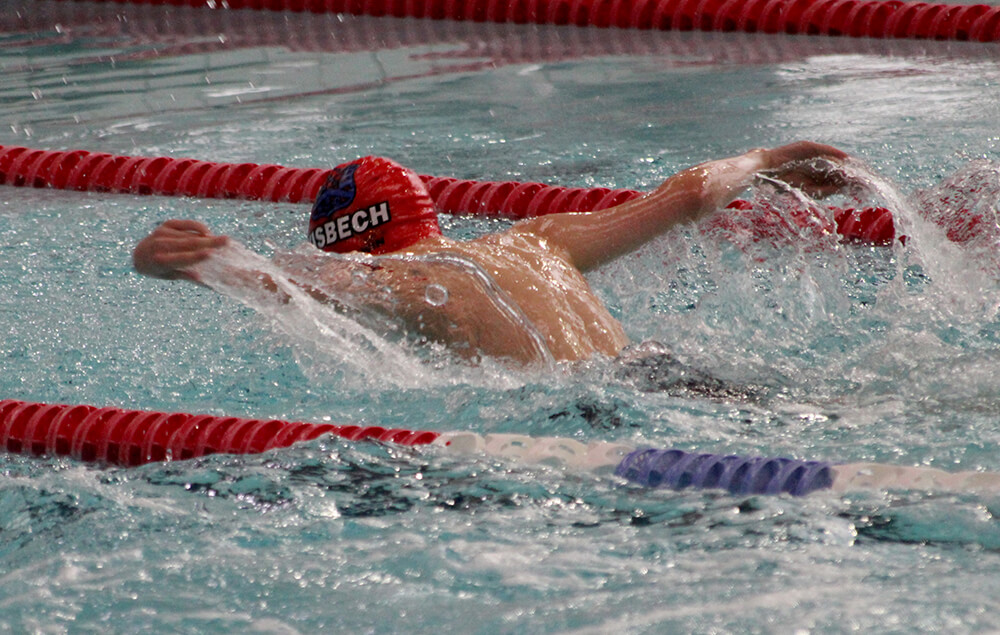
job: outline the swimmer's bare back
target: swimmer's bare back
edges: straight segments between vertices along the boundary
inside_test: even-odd
[[[464,285],[466,298],[449,290],[449,297],[459,295],[457,305],[441,307],[452,320],[475,324],[481,335],[477,340],[482,354],[511,358],[521,362],[538,362],[537,353],[520,345],[512,348],[520,339],[515,330],[535,331],[542,339],[549,355],[556,361],[577,361],[599,354],[615,356],[629,343],[624,330],[593,291],[583,275],[558,247],[549,244],[545,238],[515,229],[508,232],[490,235],[468,242],[453,241],[443,237],[431,237],[411,247],[413,254],[454,256],[476,265],[489,277],[493,289],[480,285]],[[498,292],[520,317],[512,321],[507,310],[499,311],[493,298],[477,297]]]
[[[405,250],[387,256],[355,258],[320,253],[279,258],[277,263],[289,280],[316,299],[345,311],[373,312],[402,324],[407,332],[444,345],[462,357],[473,360],[485,356],[506,359],[520,365],[586,359],[597,353],[613,356],[618,354],[628,341],[621,326],[595,295],[581,273],[536,235],[507,232],[467,242],[455,241],[440,236],[423,239]],[[278,288],[265,273],[248,277],[236,270],[229,277],[242,277],[241,285],[253,285],[277,294]]]

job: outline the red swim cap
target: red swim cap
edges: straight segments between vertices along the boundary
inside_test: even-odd
[[[361,251],[378,255],[401,250],[427,237],[441,234],[433,201],[421,179],[412,171],[388,159],[369,156],[335,167],[318,194],[311,212],[309,227],[309,240],[321,250],[341,253]]]

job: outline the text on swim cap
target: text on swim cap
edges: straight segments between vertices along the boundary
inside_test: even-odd
[[[320,249],[362,233],[390,221],[391,217],[388,202],[383,202],[334,218],[312,230],[309,235],[310,241]]]

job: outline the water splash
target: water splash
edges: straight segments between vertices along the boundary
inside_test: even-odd
[[[970,163],[955,176],[926,191],[910,196],[901,193],[895,185],[859,162],[850,162],[844,168],[848,177],[864,186],[866,194],[892,210],[898,236],[906,236],[906,249],[901,252],[898,282],[906,283],[909,271],[932,281],[928,289],[936,307],[945,310],[938,313],[939,319],[948,320],[955,316],[969,316],[975,319],[992,319],[998,307],[996,296],[997,286],[1000,281],[1000,253],[997,249],[996,203],[1000,194],[995,167],[985,170],[993,173],[994,185],[990,188],[981,183],[975,188],[965,187],[969,180],[977,180],[975,175],[982,176],[982,167]],[[914,296],[911,285],[896,284],[888,288],[896,301],[905,303]],[[992,219],[988,222],[972,222],[983,217],[985,211]]]
[[[869,171],[857,173],[893,211],[898,233],[907,235],[906,248],[898,251],[895,277],[879,291],[875,314],[885,323],[883,336],[853,371],[854,377],[880,391],[895,390],[898,396],[922,403],[929,412],[996,411],[996,390],[994,376],[997,358],[998,309],[1000,305],[1000,252],[997,240],[997,204],[1000,199],[1000,181],[996,165],[978,161],[965,165],[953,176],[928,189],[904,197],[892,184]]]
[[[654,240],[633,259],[612,263],[593,278],[620,316],[633,340],[659,340],[716,376],[780,386],[793,397],[844,405],[910,397],[926,401],[971,399],[974,408],[984,408],[995,395],[988,369],[995,366],[1000,290],[1000,254],[996,216],[1000,190],[996,166],[977,161],[931,190],[909,195],[859,161],[843,166],[843,177],[851,186],[842,194],[821,202],[769,178],[759,180],[747,193],[743,209],[721,210],[701,224]],[[892,211],[897,239],[887,246],[863,245],[840,241],[830,205],[849,207],[882,206]],[[971,238],[956,242],[954,228],[942,220],[959,218],[959,229],[985,228]]]
[[[361,386],[376,379],[371,375],[376,372],[379,380],[402,386],[411,385],[424,373],[421,361],[410,352],[402,342],[389,340],[391,325],[384,323],[367,326],[330,306],[321,303],[292,281],[289,271],[235,243],[231,243],[195,268],[199,280],[214,290],[238,301],[266,317],[272,326],[290,339],[300,365],[305,373],[315,379],[323,376],[340,375],[349,382],[359,382]],[[274,282],[275,289],[268,289],[258,283],[265,276]],[[349,308],[352,303],[350,294],[344,294],[342,300]]]
[[[913,200],[921,216],[943,230],[947,239],[960,247],[967,261],[981,269],[993,279],[1000,278],[1000,163],[983,160],[976,160],[970,162],[955,173],[935,186],[915,193]]]
[[[407,388],[422,388],[469,383],[503,389],[522,385],[532,374],[512,371],[497,360],[479,359],[475,368],[457,359],[444,345],[412,332],[412,327],[397,315],[405,309],[396,290],[382,284],[372,274],[389,261],[404,262],[413,270],[412,280],[429,279],[439,267],[450,268],[473,280],[501,315],[524,330],[539,360],[538,370],[552,369],[556,365],[539,332],[484,272],[467,260],[445,255],[395,257],[345,256],[323,253],[307,245],[292,251],[279,251],[271,261],[233,242],[194,269],[201,283],[240,302],[267,318],[272,327],[290,340],[299,365],[311,379],[337,377],[338,381],[359,389],[388,385]],[[423,286],[422,302],[437,309],[455,298],[445,285],[434,283]],[[344,266],[330,269],[334,260]]]

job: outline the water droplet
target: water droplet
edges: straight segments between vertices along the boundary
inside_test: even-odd
[[[425,290],[425,299],[428,304],[435,307],[444,305],[448,300],[448,292],[446,288],[437,284],[429,284]]]

